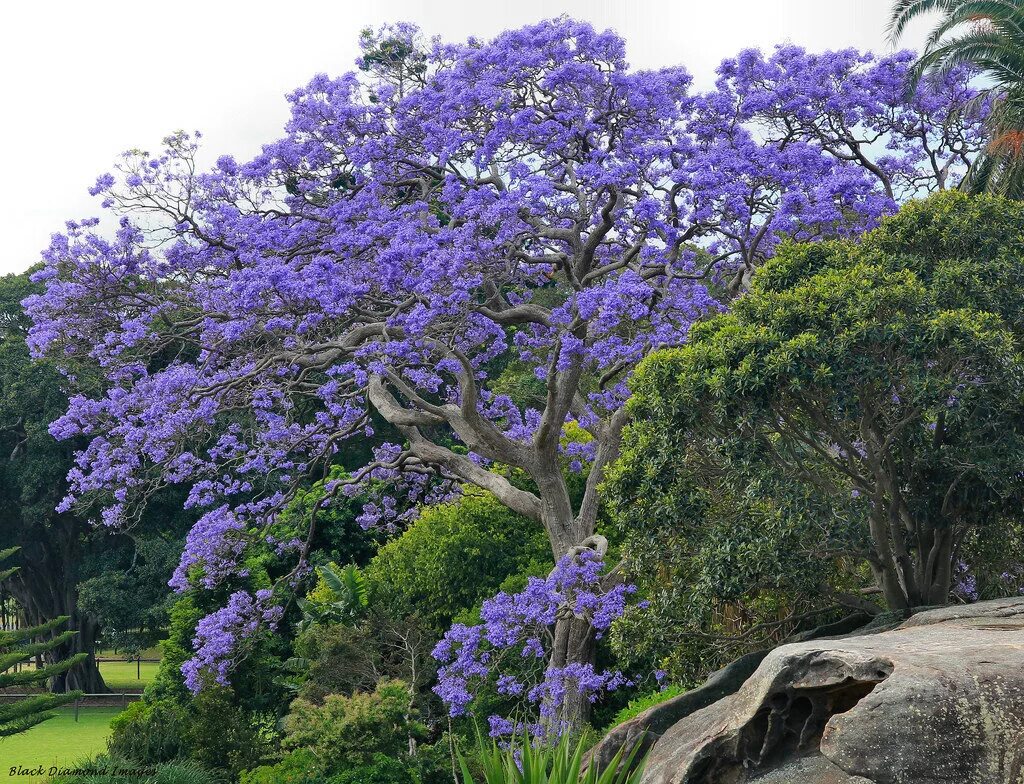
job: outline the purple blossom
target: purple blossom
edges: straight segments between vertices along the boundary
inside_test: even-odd
[[[32,353],[66,364],[91,361],[106,375],[105,390],[81,389],[50,430],[57,439],[83,438],[61,507],[100,498],[106,525],[129,526],[153,491],[173,484],[188,487],[187,506],[202,513],[173,580],[179,591],[193,578],[207,588],[233,576],[248,541],[258,541],[309,475],[337,462],[347,443],[373,438],[373,417],[388,420],[401,443],[386,444],[331,492],[367,496],[360,523],[382,527],[407,523],[419,505],[450,497],[462,484],[484,486],[515,510],[539,520],[543,509],[570,506],[566,487],[545,481],[557,458],[584,474],[610,457],[627,414],[628,382],[636,364],[656,348],[683,344],[694,322],[722,308],[704,283],[715,280],[737,290],[786,237],[809,241],[860,233],[914,195],[947,186],[984,142],[984,106],[975,105],[970,73],[958,68],[906,98],[907,52],[879,58],[850,50],[813,54],[788,45],[767,56],[751,50],[723,63],[715,89],[695,94],[685,68],[630,71],[621,37],[566,17],[502,33],[490,41],[424,42],[412,25],[396,24],[362,38],[358,73],[315,77],[287,97],[292,111],[283,135],[246,163],[222,156],[210,171],[196,170],[197,134],[173,133],[157,153],[129,152],[92,189],[121,219],[112,235],[100,235],[95,218],[71,223],[53,238],[34,277],[46,292],[26,299]],[[531,369],[547,394],[516,403],[487,371],[514,362]],[[554,525],[592,534],[600,489],[595,482],[576,511]],[[600,634],[625,597],[613,592],[590,606],[582,595],[571,609],[591,617]],[[531,493],[489,468],[497,463],[524,473],[541,489]],[[523,641],[523,656],[542,657],[540,637]]]
[[[546,579],[531,578],[523,591],[515,594],[500,593],[483,603],[481,614],[482,623],[474,626],[453,625],[434,649],[433,656],[441,665],[435,691],[444,701],[451,716],[461,716],[469,711],[474,685],[496,675],[496,687],[499,694],[518,697],[525,694],[526,701],[535,706],[541,719],[537,731],[549,732],[570,690],[578,692],[593,703],[602,694],[632,683],[619,671],[597,671],[591,663],[569,662],[562,666],[548,666],[538,681],[529,686],[520,678],[497,670],[504,654],[519,654],[516,658],[537,659],[547,655],[542,643],[546,629],[552,627],[560,613],[569,613],[588,622],[600,634],[625,612],[627,597],[636,592],[635,586],[620,584],[607,588],[602,586],[603,562],[595,552],[587,550],[579,555],[563,557]],[[492,735],[496,726],[512,726],[498,717],[491,717]]]
[[[185,684],[190,691],[197,693],[203,686],[211,681],[223,685],[228,684],[228,675],[242,649],[263,625],[273,629],[282,617],[282,608],[270,604],[271,594],[269,590],[259,590],[255,596],[243,591],[232,593],[225,607],[205,617],[198,623],[194,640],[195,654],[181,666]]]
[[[968,564],[961,560],[954,562],[952,593],[969,602],[977,601],[979,597],[976,578],[972,573]]]

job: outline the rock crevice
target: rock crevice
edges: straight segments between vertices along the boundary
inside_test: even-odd
[[[969,784],[1024,784],[1024,598],[922,612],[892,630],[782,646],[767,655],[738,691],[675,722],[654,745],[642,784]]]

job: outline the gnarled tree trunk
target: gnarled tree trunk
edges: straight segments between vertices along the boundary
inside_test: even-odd
[[[569,664],[593,664],[595,660],[596,646],[595,632],[589,620],[577,618],[569,613],[557,620],[554,631],[554,642],[548,665],[551,669],[560,669]],[[578,689],[568,688],[557,719],[566,727],[577,728],[582,726],[590,719],[591,703]]]
[[[77,632],[66,644],[47,652],[44,663],[55,663],[80,653],[87,653],[86,659],[51,680],[50,689],[57,693],[79,690],[89,693],[105,693],[109,691],[99,671],[95,655],[96,638],[100,628],[95,620],[80,611],[77,592],[78,578],[77,567],[82,555],[80,544],[81,533],[78,521],[63,516],[47,528],[45,533],[20,542],[19,569],[9,580],[9,590],[22,608],[29,624],[36,625],[61,616],[69,616],[68,628]]]

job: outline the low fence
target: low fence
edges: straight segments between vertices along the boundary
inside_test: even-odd
[[[108,700],[120,701],[121,707],[126,707],[129,701],[135,701],[141,699],[143,694],[135,692],[122,692],[120,693],[85,693],[71,703],[73,709],[75,722],[79,721],[79,712],[84,702]],[[0,701],[23,698],[38,697],[40,693],[0,693]]]

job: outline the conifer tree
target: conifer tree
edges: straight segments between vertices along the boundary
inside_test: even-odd
[[[76,633],[70,630],[53,634],[68,622],[68,616],[61,616],[41,624],[14,630],[0,630],[0,691],[22,693],[39,685],[45,686],[49,679],[66,671],[87,657],[85,653],[39,667],[18,667],[32,663],[33,659],[61,646]],[[82,692],[70,692],[55,694],[44,691],[35,695],[0,704],[0,738],[20,733],[54,716],[53,710],[80,697]],[[17,571],[17,567],[0,570],[0,582],[7,580]],[[18,548],[0,549],[0,564],[16,552]]]

